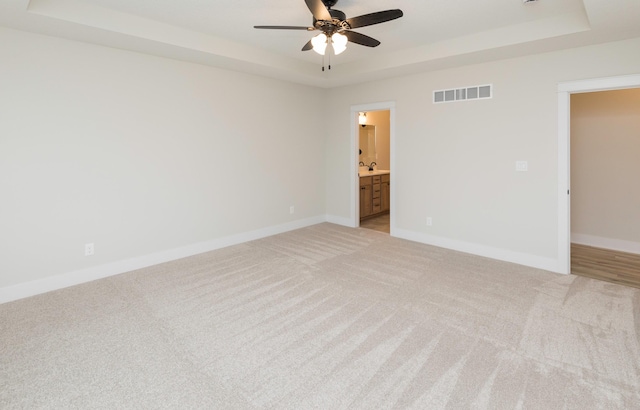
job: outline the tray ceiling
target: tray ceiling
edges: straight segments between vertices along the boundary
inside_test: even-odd
[[[540,0],[524,4],[522,0],[489,0],[467,1],[435,0],[339,0],[335,7],[351,17],[382,10],[400,8],[405,16],[394,21],[355,30],[382,41],[380,47],[372,48],[349,44],[345,53],[331,59],[332,71],[321,72],[322,57],[311,51],[301,52],[301,48],[315,33],[303,31],[255,30],[252,25],[311,25],[311,15],[303,0],[235,0],[229,1],[168,0],[0,0],[0,25],[8,27],[246,72],[327,88],[412,73],[623,39],[640,36],[640,0]]]

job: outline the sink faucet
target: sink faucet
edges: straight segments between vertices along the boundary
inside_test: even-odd
[[[369,171],[373,171],[374,170],[373,166],[378,164],[375,162],[371,162],[369,165]]]
[[[362,161],[360,161],[359,164],[359,166],[366,166],[364,162]]]

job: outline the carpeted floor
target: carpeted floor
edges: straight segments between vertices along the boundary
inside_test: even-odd
[[[581,277],[561,275],[400,240],[372,230],[347,228],[326,223],[18,301],[0,305],[0,409],[76,408],[81,409],[171,408],[242,409],[627,409],[640,408],[640,290]]]

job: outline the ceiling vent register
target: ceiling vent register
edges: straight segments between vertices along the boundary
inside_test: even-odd
[[[433,92],[433,104],[470,100],[487,99],[492,98],[493,93],[491,84],[487,85],[483,85],[443,90],[438,90]]]

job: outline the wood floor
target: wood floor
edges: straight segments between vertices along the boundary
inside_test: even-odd
[[[365,219],[360,222],[360,227],[368,229],[376,230],[381,232],[390,233],[390,214],[386,213],[378,216]]]
[[[588,277],[633,287],[640,288],[640,255],[615,251],[576,244],[571,244],[571,273],[576,275]]]

